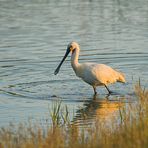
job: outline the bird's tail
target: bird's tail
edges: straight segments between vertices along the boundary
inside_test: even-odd
[[[126,82],[125,77],[125,75],[123,73],[119,72],[118,73],[118,80],[116,81],[123,83],[125,83]]]

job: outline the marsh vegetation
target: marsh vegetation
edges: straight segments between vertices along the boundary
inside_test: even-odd
[[[135,87],[135,96],[138,99],[136,103],[132,104],[132,103],[127,106],[123,106],[118,109],[120,115],[120,119],[112,118],[109,127],[107,122],[101,120],[97,120],[93,125],[86,128],[77,126],[74,121],[70,123],[67,106],[63,109],[61,106],[61,102],[55,102],[51,111],[50,112],[52,119],[52,125],[46,125],[48,126],[43,128],[37,124],[26,123],[28,124],[21,124],[18,126],[14,126],[12,123],[9,127],[1,128],[0,131],[0,148],[49,148],[77,148],[86,148],[103,147],[107,148],[114,147],[129,147],[127,148],[134,147],[139,148],[143,147],[148,147],[148,90],[142,87],[139,82]],[[87,115],[85,114],[84,118],[87,118]]]

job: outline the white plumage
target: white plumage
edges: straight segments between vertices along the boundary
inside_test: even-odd
[[[71,64],[73,69],[78,77],[82,78],[84,81],[92,86],[94,90],[94,94],[96,94],[96,87],[99,86],[105,86],[109,93],[111,93],[112,92],[108,89],[107,85],[110,84],[117,82],[120,82],[125,83],[125,79],[124,74],[121,73],[104,64],[90,63],[84,63],[80,64],[78,61],[79,54],[80,50],[79,45],[75,42],[70,42],[72,43],[68,44],[67,50],[64,57],[63,58],[61,62],[55,71],[55,76],[59,71],[61,66],[64,61],[69,53],[70,51],[71,53]]]

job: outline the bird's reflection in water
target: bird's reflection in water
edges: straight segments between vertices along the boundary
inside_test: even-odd
[[[82,126],[86,126],[91,125],[97,121],[103,121],[104,123],[107,122],[112,121],[110,120],[116,117],[119,118],[119,109],[121,109],[124,105],[125,104],[123,100],[126,98],[122,97],[118,97],[114,96],[110,97],[111,96],[105,96],[107,97],[99,98],[101,97],[96,97],[92,99],[90,99],[90,101],[85,102],[83,106],[79,109],[77,110],[76,115],[74,119],[74,123],[77,125]]]

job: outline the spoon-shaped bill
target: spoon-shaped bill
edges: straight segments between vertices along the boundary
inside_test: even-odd
[[[54,73],[55,75],[58,74],[59,71],[61,66],[65,60],[68,55],[70,51],[69,48],[68,48],[62,60],[56,69]]]

